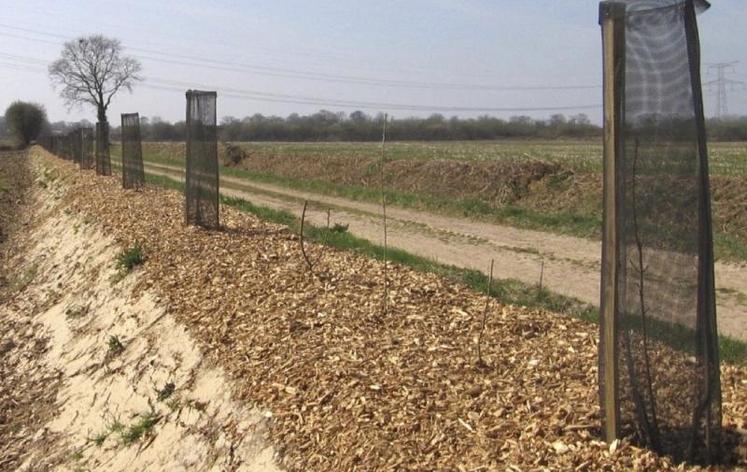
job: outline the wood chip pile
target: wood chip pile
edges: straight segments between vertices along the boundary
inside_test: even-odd
[[[670,470],[671,462],[623,441],[610,447],[599,440],[596,370],[597,326],[554,314],[491,302],[482,349],[487,366],[479,367],[475,350],[486,297],[437,276],[390,265],[388,312],[383,313],[384,264],[352,252],[338,251],[307,243],[307,250],[320,259],[313,274],[307,271],[295,233],[224,206],[220,212],[224,230],[211,232],[183,225],[183,195],[150,187],[141,192],[121,190],[116,177],[98,177],[37,151],[37,159],[67,175],[71,198],[61,205],[97,221],[125,247],[140,241],[147,255],[139,288],[155,291],[201,343],[205,353],[228,371],[238,385],[237,397],[271,411],[270,434],[282,457],[282,465],[290,470]],[[747,427],[747,379],[744,368],[724,367],[724,423],[733,430]]]

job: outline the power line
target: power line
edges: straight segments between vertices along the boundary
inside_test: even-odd
[[[335,99],[298,95],[280,94],[246,89],[242,89],[190,82],[177,81],[155,77],[145,77],[144,87],[154,89],[172,91],[183,93],[185,89],[194,88],[211,89],[217,91],[223,96],[246,100],[277,103],[328,106],[374,110],[437,112],[474,112],[478,113],[501,112],[524,112],[585,110],[602,108],[599,104],[549,107],[471,107],[410,104],[379,102]],[[45,59],[10,54],[0,51],[0,58],[21,62],[21,67],[29,64],[49,64]],[[44,69],[38,68],[35,72],[48,72]]]
[[[146,78],[146,84],[153,88],[183,92],[188,88],[208,88],[217,90],[221,95],[235,98],[269,102],[329,106],[375,110],[438,112],[480,112],[484,113],[497,112],[523,112],[586,110],[602,108],[599,104],[569,106],[547,107],[471,107],[403,104],[395,103],[359,101],[340,100],[280,94],[238,89],[227,87],[217,87],[203,84],[180,82],[154,78]],[[182,87],[176,87],[168,83],[183,85]],[[166,85],[152,85],[161,83]]]
[[[708,72],[715,71],[717,75],[716,79],[708,82],[704,84],[710,88],[715,86],[717,99],[716,104],[716,118],[722,118],[728,116],[728,99],[727,90],[734,90],[738,87],[744,88],[745,83],[742,81],[731,80],[726,77],[727,70],[734,74],[736,65],[738,61],[727,62],[708,64]]]
[[[145,60],[216,70],[239,72],[275,77],[370,86],[397,88],[484,91],[539,91],[590,90],[602,88],[598,85],[556,85],[524,86],[520,85],[500,86],[477,84],[430,82],[374,78],[303,71],[299,70],[217,60],[203,57],[164,52],[146,48],[129,47],[128,49],[140,53],[135,56]],[[66,36],[43,32],[31,29],[0,24],[0,27],[40,35],[68,40],[73,39]],[[1,35],[51,44],[59,44],[54,42],[0,32]],[[151,57],[153,55],[165,57]]]
[[[256,54],[255,49],[265,50],[261,55],[269,55],[275,58],[279,55],[308,58],[314,56],[328,60],[344,61],[345,67],[349,67],[350,63],[360,59],[360,55],[351,51],[332,53],[326,50],[322,53],[318,51],[304,49],[302,45],[294,45],[294,50],[280,49],[270,49],[252,44],[252,53]],[[368,62],[364,67],[368,69],[374,68],[380,70],[391,72],[409,73],[444,73],[443,67],[410,66],[404,68],[400,66],[395,69],[382,67],[377,64]],[[473,78],[482,76],[490,80],[502,74],[498,71],[487,69],[477,71],[461,70],[449,70],[448,73]],[[20,27],[13,24],[3,23],[0,27],[65,39],[71,39],[70,37],[29,28]],[[229,48],[233,53],[237,48],[245,52],[246,45],[229,44],[224,42],[217,42],[213,43],[188,39],[185,40],[202,45],[212,45],[221,48]],[[36,10],[36,15],[44,15],[54,18],[56,24],[59,24],[59,17],[46,10]],[[124,29],[132,29],[132,25],[128,24],[124,25],[109,22],[109,27],[119,30]],[[137,28],[149,35],[148,45],[153,47],[154,43],[150,40],[151,32],[141,28]],[[590,88],[602,88],[598,85],[583,86],[579,89]],[[180,39],[180,45],[175,47],[182,48],[184,39]],[[96,23],[100,28],[102,24],[98,19]],[[211,56],[210,60],[215,60]],[[38,27],[38,23],[34,23]]]
[[[344,67],[349,68],[351,63],[356,63],[359,67],[362,66],[367,70],[375,69],[379,71],[401,73],[406,74],[439,73],[443,72],[443,68],[439,67],[414,66],[410,63],[407,67],[398,66],[393,68],[374,62],[361,62],[360,54],[349,52],[307,49],[304,45],[294,44],[293,49],[283,49],[262,47],[253,42],[249,52],[245,44],[227,43],[222,41],[210,42],[189,38],[178,38],[179,44],[170,43],[166,44],[153,42],[153,32],[148,29],[135,27],[131,24],[103,23],[97,17],[96,24],[100,27],[108,27],[117,31],[130,30],[140,31],[148,35],[147,43],[149,47],[155,46],[159,48],[175,48],[183,49],[186,42],[203,46],[212,46],[226,50],[230,50],[233,55],[237,49],[243,54],[266,56],[276,59],[280,56],[288,56],[296,59],[300,57],[307,61],[313,57],[315,65],[324,67],[326,62],[339,66],[340,61],[344,61]],[[35,17],[43,15],[54,19],[55,27],[59,27],[59,15],[51,14],[47,8],[43,10],[35,10]],[[477,76],[476,71],[469,71],[461,70],[448,70],[449,74],[473,78]],[[501,74],[495,71],[486,69],[479,71],[480,76],[487,77],[494,77]],[[3,27],[28,31],[28,28],[20,28],[14,23],[10,25],[6,23]],[[42,26],[36,19],[33,24],[38,28]],[[78,35],[79,31],[70,34]],[[60,35],[53,35],[59,37],[68,38]],[[123,41],[129,43],[129,38]],[[47,28],[42,28],[45,32]]]

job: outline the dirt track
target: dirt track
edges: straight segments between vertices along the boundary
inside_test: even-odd
[[[443,263],[487,272],[491,259],[495,260],[494,277],[516,279],[529,284],[538,284],[542,272],[543,285],[553,291],[597,306],[599,298],[599,272],[601,247],[598,242],[583,239],[472,221],[408,209],[388,207],[388,245]],[[307,219],[316,225],[326,225],[328,208],[331,213],[331,223],[349,224],[349,231],[353,234],[377,243],[382,242],[383,230],[380,205],[310,193],[233,177],[221,176],[222,194],[246,199],[256,204],[299,214],[305,200],[309,201]],[[747,266],[716,263],[716,280],[718,293],[718,320],[720,333],[747,341]],[[183,171],[178,167],[147,163],[146,172],[183,179]]]

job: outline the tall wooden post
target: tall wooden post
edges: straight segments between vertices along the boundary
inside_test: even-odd
[[[602,278],[600,309],[600,349],[599,376],[604,438],[608,443],[618,439],[620,432],[619,377],[617,329],[620,297],[619,291],[620,255],[620,222],[622,202],[622,188],[621,167],[624,149],[622,135],[624,119],[625,53],[625,4],[620,2],[604,1],[600,3],[600,21],[603,39],[603,58],[604,132],[603,179],[604,183],[603,208]]]

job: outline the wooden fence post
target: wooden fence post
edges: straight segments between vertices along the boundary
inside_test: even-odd
[[[619,311],[619,296],[620,249],[620,223],[622,200],[621,166],[623,154],[623,144],[622,133],[624,117],[625,55],[625,28],[626,8],[624,2],[602,1],[600,5],[600,21],[603,39],[604,76],[603,81],[604,109],[604,172],[602,262],[600,314],[600,349],[599,376],[604,438],[609,444],[618,438],[620,433],[619,377],[617,326]]]

